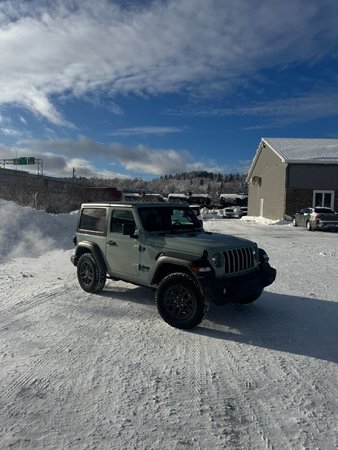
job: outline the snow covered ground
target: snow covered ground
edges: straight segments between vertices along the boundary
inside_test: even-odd
[[[205,229],[250,238],[268,251],[272,265],[278,269],[277,279],[254,305],[243,305],[212,306],[202,325],[189,332],[171,328],[162,321],[155,309],[152,290],[109,280],[101,295],[90,295],[81,290],[77,282],[75,269],[70,262],[76,215],[53,215],[1,201],[0,206],[0,412],[0,449],[242,449],[338,449],[338,233],[316,232],[252,218],[205,220]]]

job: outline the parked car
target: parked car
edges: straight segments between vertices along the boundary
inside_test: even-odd
[[[223,218],[236,218],[240,219],[244,214],[240,206],[233,206],[231,207],[224,208],[221,210],[221,214]]]
[[[196,216],[199,220],[202,220],[201,213],[201,209],[199,205],[190,205],[190,207],[194,212]]]
[[[305,227],[309,231],[321,229],[333,229],[338,230],[338,214],[333,209],[326,207],[308,207],[302,209],[298,212],[294,216],[292,221],[294,226],[300,226]]]

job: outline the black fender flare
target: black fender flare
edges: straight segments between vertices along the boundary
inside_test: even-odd
[[[162,279],[161,272],[163,275],[163,269],[167,266],[175,267],[177,272],[181,267],[183,272],[187,273],[198,282],[196,275],[192,269],[197,266],[200,267],[209,265],[207,261],[202,259],[196,260],[188,260],[173,256],[161,254],[157,259],[152,271],[151,278],[151,284],[158,284],[159,280]]]
[[[92,253],[100,268],[103,272],[107,272],[107,267],[105,261],[103,257],[100,249],[98,245],[92,242],[88,241],[82,241],[77,245],[74,260],[74,265],[76,266],[79,259],[84,253],[88,253],[88,252]]]

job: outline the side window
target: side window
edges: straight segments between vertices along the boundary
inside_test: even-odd
[[[80,223],[79,224],[79,228],[84,230],[105,233],[106,215],[106,208],[84,208],[81,213]]]
[[[164,229],[163,226],[163,218],[161,215],[161,211],[157,208],[140,208],[139,211],[140,217],[145,230],[150,231],[158,231],[162,229]]]
[[[122,225],[127,223],[130,224],[135,224],[134,216],[133,215],[132,210],[128,209],[116,209],[118,210],[113,210],[112,214],[110,231],[114,233],[122,233]]]

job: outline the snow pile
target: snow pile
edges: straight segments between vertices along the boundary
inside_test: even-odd
[[[10,259],[20,257],[36,257],[54,249],[66,249],[72,246],[71,236],[75,229],[77,214],[49,214],[43,211],[35,210],[30,207],[23,207],[19,206],[13,202],[4,201],[0,201],[0,261],[4,261]]]
[[[249,222],[264,225],[285,225],[292,226],[292,222],[284,220],[276,220],[268,219],[263,217],[249,216],[243,216],[240,220],[247,222]]]
[[[264,225],[287,225],[291,226],[293,222],[285,220],[273,220],[258,216],[243,216],[239,219],[234,219],[237,220]],[[230,220],[228,219],[224,219],[223,214],[223,209],[213,209],[201,208],[200,215],[203,220]]]

